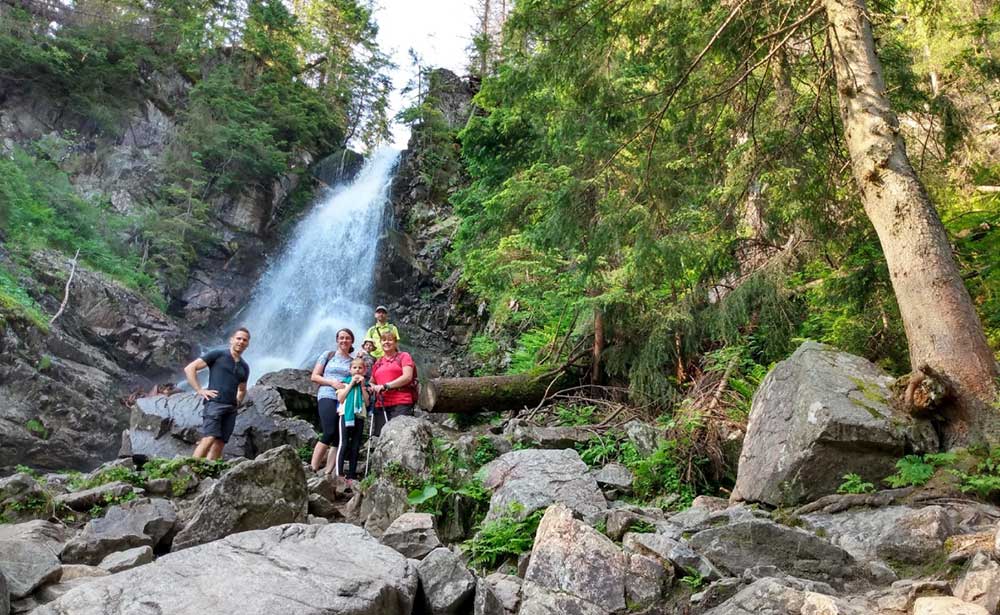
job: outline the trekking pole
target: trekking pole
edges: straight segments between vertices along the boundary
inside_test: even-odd
[[[367,478],[371,470],[371,446],[374,429],[375,415],[376,403],[377,399],[373,399],[369,414],[370,416],[369,422],[370,428],[365,460],[365,477]],[[380,398],[382,397],[381,393],[376,397]]]

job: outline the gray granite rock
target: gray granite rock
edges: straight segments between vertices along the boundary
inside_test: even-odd
[[[254,460],[242,463],[227,471],[197,499],[194,513],[174,539],[172,549],[177,550],[216,540],[233,533],[306,520],[308,492],[302,465],[294,449],[289,446],[283,446],[265,452]]]
[[[430,422],[421,418],[406,416],[399,416],[388,422],[382,430],[378,442],[372,452],[371,466],[375,471],[384,472],[388,466],[394,464],[416,476],[425,476],[429,470],[430,459],[432,452],[432,434]]]
[[[627,561],[621,550],[609,539],[573,516],[573,511],[560,503],[548,508],[539,525],[524,581],[550,591],[574,596],[609,612],[625,610],[625,580],[627,573]]]
[[[148,546],[142,546],[124,551],[112,553],[105,557],[98,566],[110,573],[115,573],[119,572],[152,562],[154,557],[152,548]]]
[[[821,532],[827,540],[845,550],[858,560],[888,559],[906,563],[920,564],[942,554],[944,543],[955,531],[948,512],[942,506],[930,506],[917,509],[906,506],[889,506],[872,509],[856,508],[835,514],[815,513],[801,516],[808,529]]]
[[[393,521],[382,536],[382,543],[395,549],[408,558],[420,560],[432,551],[440,547],[441,543],[435,530],[434,518],[432,514],[411,512],[403,514]]]
[[[606,488],[614,489],[625,493],[631,490],[634,479],[632,472],[622,464],[616,463],[609,463],[593,474],[599,486]]]
[[[544,450],[524,449],[507,453],[483,467],[480,472],[485,487],[493,492],[487,519],[492,520],[506,514],[515,502],[521,506],[520,515],[526,516],[538,509],[545,508],[554,503],[560,503],[581,514],[591,524],[604,517],[608,504],[588,469],[575,450]]]
[[[520,604],[522,579],[516,576],[499,573],[493,573],[477,582],[474,603],[474,615],[517,615]]]
[[[459,557],[447,548],[439,547],[428,554],[419,562],[417,569],[423,592],[426,610],[432,615],[456,615],[468,613],[472,605],[476,582],[475,577],[466,568]]]
[[[133,492],[132,484],[116,481],[88,489],[59,495],[55,497],[55,503],[79,511],[88,511],[95,505],[103,505],[111,499],[122,497]]]
[[[410,507],[407,498],[407,492],[402,488],[395,485],[388,478],[380,477],[365,492],[360,502],[359,515],[365,529],[377,537],[381,537],[394,520],[407,511]]]
[[[678,576],[685,576],[694,573],[709,581],[717,580],[723,576],[717,568],[708,559],[697,553],[690,547],[683,542],[661,534],[625,533],[622,542],[623,548],[626,553],[630,553],[655,557],[666,567],[674,567]]]
[[[110,507],[103,517],[91,520],[82,531],[65,545],[61,555],[63,563],[80,563],[97,565],[110,553],[142,546],[154,547],[171,535],[175,528],[177,520],[176,510],[169,500],[155,498],[133,501],[121,506]]]
[[[688,541],[691,547],[731,576],[738,576],[748,569],[763,566],[772,566],[785,574],[830,584],[839,587],[846,581],[860,578],[863,574],[855,559],[846,551],[807,531],[782,525],[761,518],[700,531]]]
[[[511,419],[505,427],[504,434],[512,444],[537,449],[572,449],[578,444],[583,444],[594,438],[594,433],[581,427],[563,426],[550,427],[535,425],[524,419]]]
[[[739,462],[738,476],[731,500],[757,502],[778,506],[808,501],[835,492],[845,474],[856,473],[866,480],[877,482],[894,471],[894,464],[903,453],[937,451],[938,438],[928,422],[915,420],[891,407],[890,377],[866,360],[814,342],[804,342],[790,357],[773,368],[754,395],[749,422]]]
[[[871,615],[872,611],[867,605],[856,600],[839,599],[832,596],[806,589],[794,579],[766,577],[755,581],[719,606],[706,611],[704,615],[797,615],[801,614],[852,615]]]
[[[13,538],[9,539],[0,539],[0,572],[5,577],[7,589],[12,599],[22,598],[30,594],[41,585],[58,580],[61,573],[61,565],[57,556],[51,547],[41,542],[25,539]]]
[[[10,611],[10,591],[4,573],[0,569],[0,615],[9,615]],[[504,614],[496,614],[500,615]]]
[[[262,530],[245,532],[163,556],[152,563],[89,582],[37,610],[34,615],[120,615],[155,612],[160,615],[185,615],[193,613],[266,613],[270,615],[405,615],[411,612],[418,585],[417,572],[399,553],[380,544],[360,527],[343,524],[317,526],[290,524]]]

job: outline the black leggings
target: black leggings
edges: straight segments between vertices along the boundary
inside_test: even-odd
[[[341,445],[338,450],[336,469],[337,475],[344,475],[349,479],[356,479],[358,458],[364,429],[365,419],[355,416],[354,426],[346,426],[342,415],[339,420],[340,438]],[[345,456],[349,463],[348,468],[345,475]]]
[[[323,398],[318,399],[320,421],[323,433],[319,441],[325,445],[336,447],[339,443],[339,417],[337,412],[338,404],[337,399]]]

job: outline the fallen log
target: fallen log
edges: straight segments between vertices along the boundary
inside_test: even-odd
[[[536,405],[543,397],[551,381],[551,377],[540,377],[536,375],[519,374],[520,375],[453,378],[438,378],[420,382],[419,406],[427,412],[442,413],[472,413],[490,411],[502,411]]]

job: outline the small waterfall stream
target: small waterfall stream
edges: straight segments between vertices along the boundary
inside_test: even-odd
[[[245,357],[251,367],[251,383],[266,373],[287,367],[311,367],[313,359],[324,349],[333,349],[335,332],[344,326],[354,331],[358,346],[373,317],[371,299],[378,240],[382,230],[388,202],[388,191],[399,154],[397,150],[383,148],[372,155],[354,181],[328,190],[298,224],[284,251],[271,265],[259,281],[247,306],[235,319],[234,326],[246,326],[251,332],[251,343]]]

